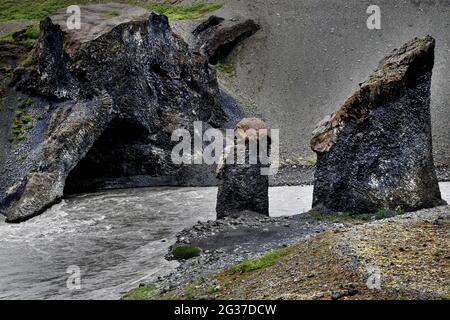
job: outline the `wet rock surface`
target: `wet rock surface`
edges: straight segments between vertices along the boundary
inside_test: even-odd
[[[215,184],[214,168],[174,165],[170,158],[172,148],[177,142],[171,142],[172,131],[181,127],[193,132],[193,121],[203,121],[205,130],[211,127],[224,127],[239,119],[239,106],[221,91],[216,80],[216,72],[209,67],[207,58],[192,51],[183,40],[171,31],[167,17],[151,13],[131,21],[119,20],[101,24],[96,33],[90,34],[88,38],[79,38],[76,32],[70,32],[48,18],[41,23],[41,35],[32,53],[30,66],[16,68],[6,94],[12,113],[19,108],[16,97],[29,101],[27,120],[36,123],[28,136],[12,142],[12,151],[4,161],[4,171],[1,178],[1,212],[6,215],[9,222],[20,222],[40,213],[66,193],[109,188],[157,185]]]
[[[437,206],[445,203],[441,198],[433,161],[430,110],[430,91],[434,54],[435,40],[428,36],[411,41],[382,60],[377,70],[361,85],[361,89],[351,96],[337,112],[323,120],[313,134],[311,146],[318,156],[315,177],[314,200],[313,205],[314,209],[325,212],[346,212],[367,213],[374,212],[381,208],[400,209],[411,211]]]

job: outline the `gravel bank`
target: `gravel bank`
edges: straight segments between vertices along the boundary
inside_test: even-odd
[[[256,227],[272,230],[277,222],[281,229],[288,219],[292,227],[286,228],[297,233],[297,238],[291,235],[290,230],[285,232],[289,240],[281,241],[272,236],[266,237],[266,244],[297,243],[289,248],[289,254],[273,265],[254,271],[235,274],[228,271],[213,274],[214,270],[225,269],[232,263],[239,262],[239,257],[253,258],[258,255],[245,253],[248,244],[254,245],[262,251],[270,249],[271,244],[263,247],[249,239],[259,239],[250,232],[244,237],[243,230],[229,221],[221,223],[215,236],[204,232],[208,227],[204,225],[182,233],[179,240],[199,245],[209,245],[213,253],[207,253],[200,258],[182,264],[175,274],[159,281],[158,288],[150,298],[191,299],[404,299],[445,299],[450,293],[448,250],[450,246],[448,234],[450,223],[450,207],[440,207],[355,226],[340,224],[325,224],[309,221],[299,217],[261,221],[245,221]],[[223,246],[221,232],[235,228],[235,233],[243,232],[238,236],[228,235],[236,242],[245,239],[242,243],[230,245],[228,241]],[[305,232],[306,226],[314,232]],[[184,285],[190,277],[189,285]]]
[[[226,270],[230,266],[248,260],[257,258],[275,249],[286,247],[311,236],[329,231],[342,230],[349,224],[320,222],[310,217],[299,216],[276,218],[261,217],[249,214],[249,216],[237,218],[229,218],[219,221],[200,222],[192,228],[182,231],[177,237],[177,242],[172,248],[179,246],[188,245],[201,248],[203,252],[201,256],[181,262],[176,271],[167,277],[159,278],[157,282],[150,284],[159,288],[158,293],[164,293],[173,289],[220,271]],[[167,254],[166,259],[172,259],[171,254]]]

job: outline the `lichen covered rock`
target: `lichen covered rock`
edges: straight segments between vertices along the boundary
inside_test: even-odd
[[[330,212],[344,212],[367,213],[376,211],[381,208],[400,209],[411,211],[443,204],[435,172],[432,153],[432,141],[430,109],[430,89],[434,56],[435,40],[429,36],[409,42],[383,59],[378,68],[344,104],[336,113],[325,118],[314,131],[311,146],[318,156],[314,190],[313,209]]]

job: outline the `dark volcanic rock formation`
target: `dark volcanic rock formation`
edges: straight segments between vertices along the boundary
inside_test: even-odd
[[[166,16],[151,14],[134,21],[124,22],[107,28],[102,32],[91,35],[80,37],[76,30],[70,32],[48,18],[41,23],[41,36],[34,48],[31,65],[17,68],[5,98],[11,109],[20,110],[15,99],[30,97],[26,112],[31,114],[22,120],[33,123],[29,135],[11,143],[11,151],[4,163],[0,186],[0,212],[6,215],[9,222],[20,222],[40,213],[63,196],[64,191],[76,192],[102,188],[176,184],[181,185],[192,180],[201,181],[205,175],[200,166],[177,166],[171,162],[171,150],[179,141],[170,141],[173,129],[184,128],[192,131],[194,121],[203,121],[205,130],[209,127],[224,127],[230,116],[230,110],[225,110],[223,96],[218,87],[215,71],[209,67],[207,58],[190,50],[185,42],[172,32]],[[39,119],[31,118],[39,113]]]
[[[213,65],[225,59],[235,46],[258,31],[260,27],[254,20],[237,17],[230,19],[226,19],[213,15],[204,22],[197,26],[193,32],[196,37],[196,45],[199,51],[209,57],[209,60]]]
[[[374,212],[381,208],[400,209],[411,211],[443,204],[435,172],[432,154],[432,143],[430,109],[430,89],[434,56],[435,40],[428,36],[411,41],[382,60],[377,70],[361,86],[360,90],[353,94],[337,112],[323,120],[313,134],[311,144],[318,157],[314,190],[313,209],[323,211],[365,213]]]
[[[218,220],[230,216],[238,216],[247,214],[251,212],[269,216],[269,201],[268,196],[269,180],[267,175],[262,175],[260,170],[271,165],[263,162],[259,155],[255,155],[256,162],[250,161],[252,151],[257,152],[262,148],[267,149],[267,153],[270,154],[270,138],[257,130],[266,129],[266,125],[262,120],[255,118],[245,118],[237,125],[235,133],[237,137],[236,144],[225,150],[222,161],[217,170],[217,176],[219,180],[219,186],[216,210]],[[238,154],[245,154],[245,163],[239,163],[238,158]],[[255,149],[251,149],[250,144],[254,142]],[[237,141],[242,141],[247,143],[240,143]]]

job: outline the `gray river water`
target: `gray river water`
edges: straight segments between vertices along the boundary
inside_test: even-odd
[[[65,200],[49,209],[46,213],[27,222],[17,225],[9,225],[0,220],[0,299],[119,299],[122,293],[156,277],[172,272],[178,264],[164,259],[167,249],[175,240],[175,235],[184,228],[194,225],[198,221],[214,220],[215,204],[217,188],[147,188],[140,189],[118,190],[79,196]],[[279,187],[270,189],[270,205],[271,216],[283,216],[297,214],[309,210],[312,202],[312,186],[303,187]],[[79,266],[81,273],[81,290],[69,290],[66,284],[70,275],[66,272],[70,266]],[[450,203],[450,183],[442,183],[441,190],[444,198]]]

